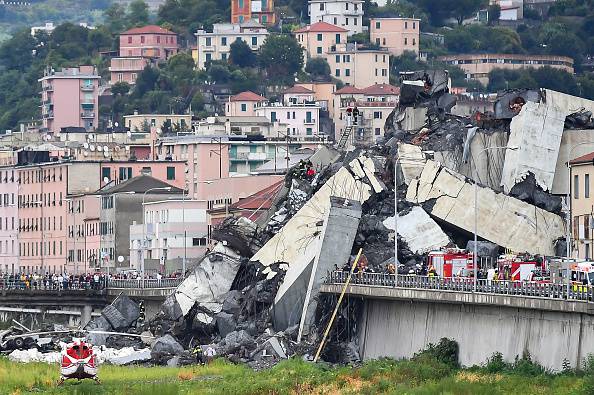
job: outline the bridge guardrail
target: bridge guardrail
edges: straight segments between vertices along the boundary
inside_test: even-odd
[[[0,290],[10,290],[47,291],[85,291],[90,290],[99,291],[107,288],[124,289],[147,289],[170,288],[175,288],[184,280],[181,278],[145,279],[111,279],[107,281],[103,278],[99,282],[89,281],[80,282],[79,280],[71,282],[45,281],[31,281],[0,278]]]
[[[520,282],[478,279],[476,286],[476,292],[490,294],[565,299],[583,301],[594,301],[594,290],[591,286],[571,285],[568,291],[567,284],[544,283],[532,282]],[[449,278],[408,275],[398,275],[383,273],[354,273],[351,278],[350,284],[383,287],[393,287],[413,289],[420,289],[439,290],[459,292],[474,292],[474,281],[470,278]],[[326,279],[326,284],[344,284],[347,280],[349,272],[343,271],[332,271]]]

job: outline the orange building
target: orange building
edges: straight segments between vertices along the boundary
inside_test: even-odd
[[[275,25],[276,21],[274,10],[274,0],[231,0],[231,23],[243,23],[253,19],[265,26]]]

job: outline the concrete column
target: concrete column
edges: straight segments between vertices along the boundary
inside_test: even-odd
[[[91,321],[92,306],[90,305],[86,305],[82,307],[80,322],[81,327],[85,327],[87,323]]]
[[[336,266],[341,267],[348,262],[361,217],[362,209],[360,202],[331,196],[331,206],[324,223],[322,231],[322,241],[320,250],[313,262],[305,299],[303,304],[297,342],[299,342],[302,336],[307,336],[314,321],[320,287],[325,279],[327,273],[333,270]]]

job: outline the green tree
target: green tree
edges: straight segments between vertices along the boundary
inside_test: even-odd
[[[480,9],[488,5],[488,0],[441,0],[437,1],[433,0],[417,0],[417,3],[428,13],[432,26],[441,26],[446,18],[455,18],[460,26],[465,19],[475,14]]]
[[[160,74],[159,70],[149,65],[147,65],[138,75],[136,80],[134,89],[133,94],[136,98],[140,98],[148,92],[153,90],[159,80]]]
[[[117,82],[112,86],[111,91],[114,96],[124,96],[128,94],[130,90],[130,85],[126,82]]]
[[[128,10],[127,19],[130,26],[142,26],[148,24],[149,20],[149,9],[147,4],[142,0],[133,0],[129,5]]]
[[[251,67],[255,66],[257,62],[257,58],[255,54],[247,44],[246,42],[238,38],[230,46],[230,57],[229,59],[231,63],[243,68],[244,67]]]
[[[172,84],[175,88],[176,92],[184,96],[188,94],[192,87],[196,76],[195,69],[195,63],[192,57],[187,53],[178,53],[169,59],[167,63],[166,70],[167,75],[170,79]]]
[[[214,63],[209,67],[208,72],[211,82],[216,83],[228,83],[231,77],[231,74],[227,66],[219,63]]]
[[[330,67],[326,59],[322,58],[313,58],[308,61],[306,66],[305,71],[314,77],[329,78],[331,73]]]
[[[30,34],[30,32],[27,28],[16,32],[11,38],[0,45],[0,64],[7,69],[24,70],[32,64],[34,60],[34,51],[37,46],[36,40]]]
[[[118,3],[113,3],[104,13],[104,24],[107,28],[112,34],[118,34],[124,30],[127,25],[126,17],[126,12],[125,7]]]
[[[266,70],[268,77],[273,81],[277,83],[290,84],[294,82],[295,74],[303,68],[303,49],[299,43],[291,36],[281,35],[269,35],[260,49],[260,63]]]

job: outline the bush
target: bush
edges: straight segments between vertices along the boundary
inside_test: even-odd
[[[488,373],[499,373],[507,371],[511,368],[510,364],[504,361],[503,356],[500,352],[495,352],[489,359],[488,357],[487,363],[484,368]]]
[[[536,362],[532,362],[530,354],[526,349],[521,358],[516,357],[513,367],[514,372],[521,375],[530,376],[535,376],[540,375],[546,373],[546,369],[542,366]]]
[[[459,346],[457,342],[453,340],[445,338],[441,338],[438,344],[429,343],[426,349],[415,355],[412,359],[421,359],[424,357],[429,357],[434,359],[455,369],[459,367],[458,356],[459,358]]]

